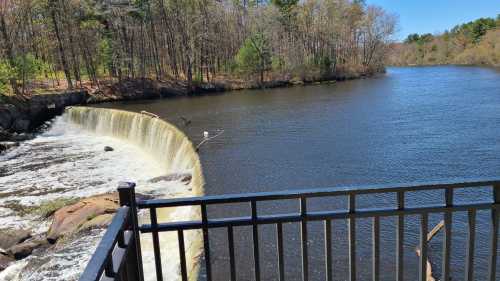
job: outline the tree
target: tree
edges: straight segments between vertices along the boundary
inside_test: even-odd
[[[260,73],[260,83],[262,84],[264,80],[264,76],[265,72],[269,70],[271,66],[271,58],[269,48],[269,43],[267,39],[262,33],[257,33],[246,39],[243,45],[237,54],[236,59],[239,69],[243,72],[249,74]]]

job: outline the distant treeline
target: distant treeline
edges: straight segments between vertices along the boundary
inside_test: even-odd
[[[419,65],[452,64],[483,65],[500,66],[500,14],[496,19],[492,18],[481,18],[464,24],[458,25],[450,30],[438,35],[426,34],[410,34],[403,43],[393,44],[391,54],[389,57],[389,64],[394,65]]]
[[[317,79],[328,77],[356,75],[377,71],[383,68],[388,44],[395,27],[395,17],[378,7],[367,5],[363,0],[275,0],[269,1],[243,0],[2,0],[0,6],[0,92],[27,93],[42,87],[70,88],[84,86],[96,87],[104,81],[116,81],[127,79],[147,78],[161,80],[183,80],[190,84],[209,81],[223,77],[238,78],[250,78],[261,81],[278,76]]]

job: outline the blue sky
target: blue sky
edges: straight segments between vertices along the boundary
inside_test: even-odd
[[[399,31],[397,35],[397,39],[404,39],[408,34],[415,33],[432,33],[441,32],[447,29],[450,29],[457,24],[467,22],[482,17],[496,17],[500,12],[500,0],[367,0],[367,4],[374,4],[382,7],[388,11],[399,15]]]

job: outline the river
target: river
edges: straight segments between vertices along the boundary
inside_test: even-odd
[[[202,146],[200,154],[206,180],[205,193],[210,194],[238,193],[347,185],[402,183],[443,180],[447,181],[500,176],[500,71],[491,68],[451,66],[387,68],[387,74],[374,78],[341,82],[335,84],[262,90],[242,91],[202,97],[106,104],[98,106],[137,111],[145,110],[154,113],[179,126],[196,144],[202,140],[203,131],[209,131],[211,136],[224,129],[222,135]],[[457,226],[452,260],[453,276],[463,277],[463,264],[466,214],[457,214],[454,218]],[[478,236],[476,279],[486,278],[487,234],[488,215],[481,212],[478,216],[478,228],[483,230]],[[417,244],[418,224],[416,218],[407,222],[406,260],[408,278],[415,278],[417,270],[414,248]],[[236,257],[243,279],[251,279],[252,273],[248,258],[252,253],[245,248],[250,246],[247,229],[241,232],[242,247]],[[285,254],[289,256],[300,256],[297,224],[286,227],[289,239]],[[365,241],[366,252],[361,245],[358,250],[360,278],[367,279],[370,273],[369,241]],[[346,253],[345,222],[334,226],[334,251]],[[383,247],[394,249],[393,219],[383,220]],[[382,264],[383,280],[394,275],[394,250],[387,252]],[[334,278],[345,279],[347,255],[336,255]],[[263,278],[273,279],[277,278],[275,258],[268,258],[263,267]],[[300,261],[291,259],[286,266],[289,279],[297,280],[300,275]],[[220,270],[213,273],[220,278],[227,276],[227,256],[222,255],[214,261]],[[440,236],[431,245],[431,255],[434,259],[435,269],[439,273]],[[388,205],[394,198],[382,198],[376,202],[360,202],[360,207]],[[320,225],[316,225],[317,239],[311,238],[311,248],[322,249]],[[358,240],[365,233],[369,235],[370,225],[361,223],[358,227]],[[315,267],[311,271],[313,280],[324,279],[322,269]],[[264,247],[264,256],[274,257],[272,241],[268,241],[270,247]],[[322,209],[332,202],[317,202],[311,208]],[[263,227],[264,236],[274,237],[274,229]],[[214,241],[220,251],[225,251],[225,240]],[[477,190],[473,196],[484,197],[489,196],[485,190]],[[245,208],[239,207],[231,211],[236,215],[243,215]],[[430,202],[436,198],[436,194],[426,194],[426,201]],[[226,214],[224,210],[212,210],[214,216]],[[430,227],[442,218],[431,216]],[[188,126],[184,126],[181,116],[193,122]],[[319,264],[323,264],[321,257],[311,258]],[[337,207],[345,207],[345,202],[338,202]]]
[[[144,110],[155,113],[182,129],[195,144],[201,142],[204,130],[213,135],[223,130],[221,135],[203,145],[199,151],[206,181],[205,193],[209,195],[371,184],[388,184],[443,180],[447,181],[500,176],[500,71],[493,69],[476,67],[438,66],[426,67],[388,68],[387,73],[375,78],[301,87],[231,92],[207,96],[145,101],[102,104],[95,106],[137,111]],[[0,220],[2,224],[36,228],[36,217],[20,218],[9,210],[6,203],[14,200],[18,203],[30,205],[57,197],[85,196],[115,189],[118,181],[126,179],[138,182],[138,191],[154,193],[156,187],[148,186],[148,179],[161,174],[151,159],[136,147],[119,140],[78,131],[59,119],[51,130],[0,157],[2,164],[0,168]],[[74,280],[82,266],[77,257],[82,253],[87,259],[97,239],[74,242],[85,250],[75,247],[68,259],[68,249],[57,253],[47,263],[40,257],[20,280]],[[284,231],[287,238],[285,247],[287,280],[300,280],[300,248],[298,224],[287,224]],[[476,280],[486,280],[489,213],[477,212]],[[394,279],[394,218],[382,219],[382,280]],[[236,256],[240,280],[253,280],[249,228],[236,228]],[[454,280],[463,278],[466,213],[455,215],[452,266]],[[361,220],[357,225],[358,251],[358,276],[360,280],[369,280],[371,259],[369,235],[370,222]],[[345,222],[340,221],[333,224],[334,246],[334,280],[345,280],[347,272]],[[324,280],[322,233],[320,223],[310,223],[311,280]],[[274,244],[274,228],[263,226],[262,231],[262,280],[273,280],[277,278]],[[408,280],[414,280],[417,272],[415,251],[418,235],[417,217],[407,219],[405,250],[406,273]],[[218,239],[212,234],[213,249],[222,253],[214,256],[214,280],[226,280],[228,275],[227,247],[224,235]],[[346,208],[345,197],[337,200],[310,202],[310,210]],[[394,198],[382,197],[374,201],[360,200],[358,207],[381,207],[394,203]],[[430,244],[430,255],[439,273],[440,235]],[[492,195],[484,188],[462,194],[455,199],[486,198]],[[408,204],[418,204],[439,200],[440,194],[425,193],[416,200],[409,196]],[[261,212],[296,209],[296,205],[264,206]],[[230,215],[248,214],[248,206],[233,206]],[[228,215],[228,210],[214,209],[208,212],[214,216]],[[111,145],[117,150],[113,153],[103,154],[103,145]],[[430,227],[440,220],[442,216],[430,216]],[[180,117],[192,120],[186,127]],[[45,223],[37,230],[44,231],[49,226]]]

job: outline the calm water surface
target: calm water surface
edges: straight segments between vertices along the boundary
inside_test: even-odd
[[[451,180],[500,176],[500,71],[486,68],[444,66],[435,67],[389,68],[387,74],[377,78],[344,82],[334,84],[266,90],[244,91],[201,97],[98,105],[135,111],[146,110],[155,113],[177,125],[188,134],[195,144],[201,141],[203,131],[214,133],[218,130],[224,130],[224,134],[203,146],[200,153],[207,182],[206,194],[221,194],[349,185],[396,183],[420,181]],[[466,214],[455,214],[454,219],[453,280],[463,280]],[[358,275],[361,280],[367,280],[370,273],[370,221],[361,221],[357,226],[358,250]],[[335,280],[346,280],[347,244],[345,234],[346,222],[333,222],[334,253],[339,253],[334,260]],[[479,212],[476,259],[476,280],[486,279],[488,238],[488,213]],[[392,280],[394,269],[394,219],[382,219],[383,280]],[[324,279],[322,252],[322,224],[313,222],[310,226],[311,268],[312,280]],[[263,280],[276,279],[274,239],[274,227],[263,226],[262,231]],[[413,249],[417,243],[418,227],[417,218],[409,218],[406,227],[406,260],[408,280],[415,280],[417,258]],[[252,280],[251,252],[245,249],[249,244],[248,229],[242,228],[237,247],[237,257],[241,280]],[[288,257],[300,257],[300,250],[297,224],[285,225],[286,242],[285,253]],[[226,255],[215,255],[217,280],[227,280],[228,261]],[[312,209],[345,208],[345,200],[328,199],[310,204]],[[298,280],[300,275],[300,259],[292,258],[285,265],[289,279]],[[441,239],[439,234],[431,244],[431,258],[439,273]],[[360,206],[387,206],[395,202],[393,197],[382,197],[375,200],[360,200]],[[408,203],[436,202],[442,194],[423,193],[413,202],[410,195]],[[473,192],[464,193],[462,198],[485,198],[490,195],[488,190],[479,189]],[[213,242],[216,249],[227,253],[224,238]],[[180,115],[193,121],[189,127],[183,126]],[[238,214],[249,209],[237,205],[231,212]],[[431,216],[429,228],[443,217]],[[211,210],[215,216],[227,214],[227,210]],[[284,209],[296,208],[296,204],[285,204]],[[266,206],[271,210],[278,206]]]

